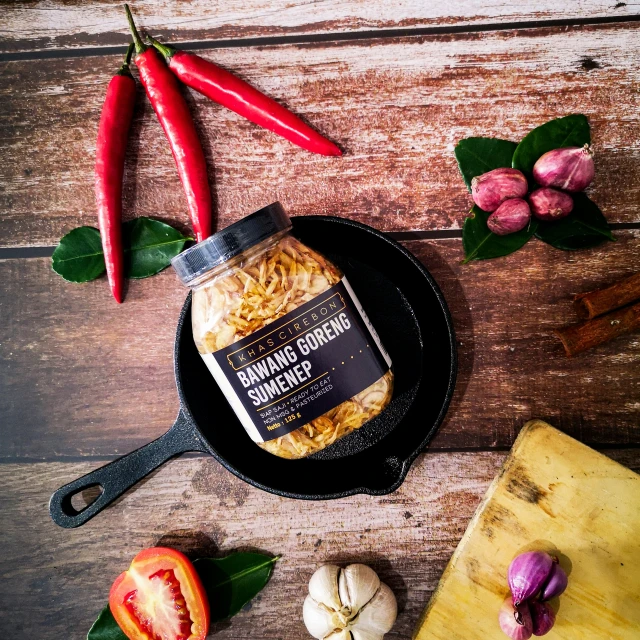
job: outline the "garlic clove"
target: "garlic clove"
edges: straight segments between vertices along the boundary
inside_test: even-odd
[[[587,143],[582,147],[569,147],[556,149],[548,152],[541,156],[535,164],[532,171],[535,181],[543,187],[554,187],[571,192],[577,192],[582,191],[588,187],[594,178],[595,172],[593,152]]]
[[[529,203],[531,211],[536,217],[544,221],[554,221],[566,217],[573,209],[573,199],[569,194],[547,187],[534,190],[529,197]]]
[[[549,600],[562,594],[566,589],[568,585],[568,578],[566,573],[558,563],[556,559],[546,583],[542,590],[540,599],[544,601]]]
[[[553,565],[553,560],[550,555],[543,551],[533,551],[518,555],[511,563],[508,569],[508,582],[513,598],[514,603],[517,607],[524,601],[537,594],[541,589],[547,580],[551,572]]]
[[[538,636],[546,635],[554,625],[555,621],[555,613],[548,603],[535,601],[531,601],[529,604],[532,621],[532,627],[533,635]]]
[[[310,595],[306,597],[303,607],[303,621],[309,632],[314,638],[321,639],[325,639],[338,628],[343,627],[336,619],[337,613],[329,609],[324,605],[317,602]]]
[[[529,606],[527,602],[515,607],[512,597],[508,597],[503,603],[499,613],[498,620],[501,630],[512,640],[527,640],[531,639],[533,626]]]
[[[360,630],[356,628],[352,628],[351,633],[354,640],[383,640],[384,634],[380,634],[368,631]]]
[[[506,199],[517,198],[524,198],[528,191],[528,182],[523,173],[513,168],[498,168],[478,176],[474,177],[471,184],[472,197],[476,205],[487,212],[494,212]]]
[[[339,630],[332,633],[324,638],[323,640],[352,640],[352,636],[350,632],[345,629]]]
[[[531,217],[531,211],[529,205],[525,200],[518,198],[512,198],[504,201],[487,219],[487,226],[494,234],[502,236],[517,232],[523,229],[529,224]]]
[[[394,595],[390,588],[384,583],[380,583],[379,588],[372,599],[362,608],[350,628],[355,637],[356,631],[362,634],[368,634],[372,638],[377,636],[381,636],[390,631],[397,617],[397,603]],[[362,640],[368,640],[367,635],[361,635]]]
[[[341,571],[337,565],[328,564],[319,568],[312,576],[309,583],[309,593],[312,598],[318,602],[324,604],[328,607],[338,611],[342,609],[338,587],[338,577]]]
[[[362,564],[353,564],[346,567],[340,574],[338,583],[339,585],[339,596],[343,606],[348,608],[354,615],[374,597],[381,584],[378,575],[369,567]]]

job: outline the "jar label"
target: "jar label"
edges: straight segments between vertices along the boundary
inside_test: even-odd
[[[205,362],[250,436],[256,443],[271,440],[292,432],[356,395],[380,379],[391,368],[391,361],[348,282],[344,277],[340,282],[284,316],[246,337],[212,354],[202,354]]]

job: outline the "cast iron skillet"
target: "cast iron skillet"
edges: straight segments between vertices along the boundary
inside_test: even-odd
[[[64,486],[54,493],[50,502],[50,514],[56,524],[68,528],[81,526],[156,468],[172,457],[187,451],[208,452],[228,470],[255,487],[286,497],[312,500],[338,498],[359,493],[380,495],[392,492],[403,482],[414,459],[430,440],[444,417],[454,389],[456,374],[456,353],[454,332],[447,306],[438,287],[426,269],[411,253],[382,233],[362,224],[330,216],[293,217],[293,232],[300,240],[323,253],[343,270],[392,358],[395,377],[395,389],[391,404],[380,416],[326,450],[304,460],[284,460],[262,450],[249,439],[200,357],[193,342],[190,318],[191,300],[187,298],[179,319],[174,350],[175,375],[180,403],[180,409],[175,424],[160,438]],[[71,498],[86,489],[98,486],[102,492],[92,504],[79,511],[72,505]]]

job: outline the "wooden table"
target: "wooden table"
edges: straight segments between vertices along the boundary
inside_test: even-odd
[[[112,581],[139,549],[162,542],[202,556],[252,548],[283,555],[270,584],[246,612],[212,630],[216,638],[308,638],[300,617],[308,576],[324,561],[370,563],[397,593],[401,613],[389,638],[407,638],[481,497],[525,420],[538,416],[636,470],[640,469],[640,337],[627,337],[569,361],[548,331],[575,318],[569,297],[637,271],[640,236],[640,120],[638,113],[640,18],[633,4],[586,0],[579,3],[495,1],[369,3],[355,0],[295,3],[248,0],[226,2],[142,0],[133,4],[137,22],[163,39],[179,42],[232,70],[302,115],[347,151],[343,160],[314,157],[193,93],[188,94],[207,154],[219,228],[278,198],[293,216],[324,212],[360,220],[392,234],[418,256],[435,276],[451,307],[459,342],[460,372],[455,397],[444,425],[397,492],[383,497],[357,496],[333,502],[303,503],[271,496],[241,482],[209,458],[187,456],[164,467],[107,511],[78,530],[59,530],[47,516],[48,497],[58,486],[160,435],[171,424],[178,407],[172,372],[172,335],[185,292],[171,272],[130,284],[125,305],[115,305],[103,280],[81,286],[67,283],[51,272],[49,255],[60,236],[78,225],[95,225],[92,174],[96,132],[104,91],[128,40],[122,7],[117,2],[52,0],[4,5],[0,27],[0,212],[0,386],[0,489],[1,523],[0,637],[7,638],[82,638],[105,601]],[[589,115],[598,162],[592,194],[613,224],[618,241],[581,253],[562,253],[536,241],[506,259],[461,266],[461,226],[470,201],[456,168],[452,148],[461,137],[483,135],[519,139],[533,126],[575,111]],[[153,112],[140,90],[125,180],[125,217],[152,215],[187,229],[186,207],[171,156]]]

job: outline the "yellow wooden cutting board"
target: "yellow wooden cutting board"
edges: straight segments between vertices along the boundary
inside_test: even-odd
[[[414,633],[414,640],[505,640],[497,621],[498,611],[508,592],[506,576],[509,563],[520,552],[540,548],[559,554],[560,563],[569,572],[569,584],[566,592],[551,604],[559,605],[555,626],[545,639],[640,640],[640,476],[541,421],[532,421],[524,427],[500,473],[488,490],[450,561]]]

